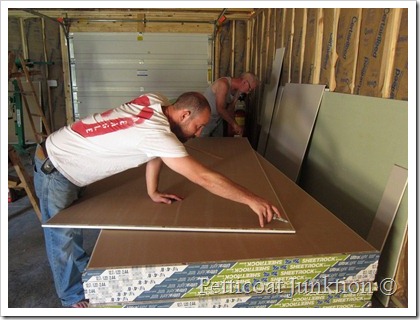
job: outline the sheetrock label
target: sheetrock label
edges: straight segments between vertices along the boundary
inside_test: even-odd
[[[88,270],[83,276],[85,295],[92,303],[120,303],[124,302],[179,299],[246,294],[272,295],[299,292],[312,288],[339,286],[346,288],[349,284],[361,282],[372,283],[376,275],[379,253],[371,253],[309,257],[300,257],[279,259],[181,265],[99,270]],[[328,291],[325,293],[336,293]]]
[[[293,308],[297,307],[312,308],[332,307],[336,308],[353,307],[369,307],[372,293],[360,293],[342,292],[337,294],[321,293],[310,294],[308,293],[297,293],[292,297],[286,294],[266,295],[246,295],[230,296],[220,297],[222,296],[190,299],[160,300],[156,301],[138,302],[115,304],[97,305],[101,307],[143,308]]]

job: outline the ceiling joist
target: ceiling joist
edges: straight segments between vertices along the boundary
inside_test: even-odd
[[[221,8],[219,9],[44,9],[40,10],[36,9],[38,13],[54,18],[67,18],[73,21],[82,20],[101,20],[105,19],[114,20],[126,20],[137,19],[139,14],[143,14],[147,20],[151,22],[165,21],[184,21],[182,22],[196,21],[203,23],[216,22],[222,12],[227,19],[234,20],[249,20],[256,10],[251,8],[243,9],[225,9]],[[9,9],[8,15],[23,18],[29,18],[34,16],[30,12],[20,9]]]

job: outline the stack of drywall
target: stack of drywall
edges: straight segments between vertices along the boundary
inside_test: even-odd
[[[203,263],[100,269],[88,269],[83,277],[86,296],[93,306],[151,307],[275,307],[364,306],[368,305],[375,287],[374,281],[379,255],[375,253],[364,253],[360,254],[338,255],[245,261]],[[105,244],[113,238],[120,237],[111,233],[98,241]]]
[[[368,306],[374,285],[379,253],[370,245],[268,162],[254,152],[244,151],[245,144],[235,138],[218,140],[210,138],[205,140],[197,139],[188,145],[196,157],[216,169],[240,179],[248,187],[256,189],[265,185],[266,195],[279,202],[284,215],[290,223],[271,222],[266,228],[261,229],[255,214],[246,207],[212,195],[191,184],[187,187],[176,177],[166,180],[166,174],[162,174],[160,182],[166,192],[187,192],[185,200],[169,205],[155,204],[139,192],[145,183],[144,173],[132,175],[124,174],[107,179],[91,186],[86,197],[54,218],[50,226],[71,225],[91,228],[95,224],[79,225],[83,217],[88,222],[92,214],[99,226],[114,229],[117,217],[125,228],[132,228],[131,218],[140,219],[140,226],[153,227],[154,231],[140,230],[102,230],[83,278],[86,296],[94,306],[157,307],[259,307]],[[188,221],[202,223],[200,231],[207,227],[228,226],[241,226],[242,230],[228,230],[232,232],[199,232],[193,228],[184,228]],[[167,230],[168,221],[172,230],[183,226],[183,232]],[[119,198],[118,207],[113,204],[115,197]],[[151,214],[146,209],[155,209]],[[150,221],[145,221],[144,216],[148,216]],[[268,195],[272,190],[275,196]]]

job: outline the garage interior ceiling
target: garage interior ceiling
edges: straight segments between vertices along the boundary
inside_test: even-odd
[[[107,21],[111,20],[120,21],[136,20],[140,15],[143,22],[206,22],[213,23],[223,16],[230,20],[247,20],[257,13],[259,9],[249,8],[221,8],[201,9],[191,8],[175,9],[177,8],[162,9],[158,8],[154,9],[99,9],[92,9],[86,8],[80,9],[68,8],[55,8],[51,9],[9,9],[9,16],[30,17],[37,13],[53,18],[65,18],[71,21],[87,20],[91,21],[96,20]]]

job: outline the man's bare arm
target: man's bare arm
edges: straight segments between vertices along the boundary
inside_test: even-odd
[[[160,202],[169,204],[174,201],[178,201],[183,199],[177,195],[171,194],[161,193],[158,188],[159,176],[162,164],[162,158],[156,158],[149,161],[146,165],[146,180],[147,190],[148,194],[152,200],[156,202]]]
[[[260,197],[221,174],[214,171],[206,167],[190,156],[178,158],[162,158],[163,162],[170,168],[176,172],[184,176],[191,181],[201,186],[210,192],[221,197],[237,202],[242,203],[247,205],[258,215],[260,226],[263,227],[265,222],[270,222],[275,214],[280,217],[280,213],[277,208],[266,200]]]
[[[237,97],[235,97],[234,101],[228,105],[226,101],[226,96],[227,98],[229,88],[227,80],[223,79],[216,82],[215,87],[212,88],[215,93],[216,109],[219,114],[227,123],[231,125],[235,132],[242,135],[244,129],[238,125],[234,117],[234,110],[235,104],[237,100]]]

